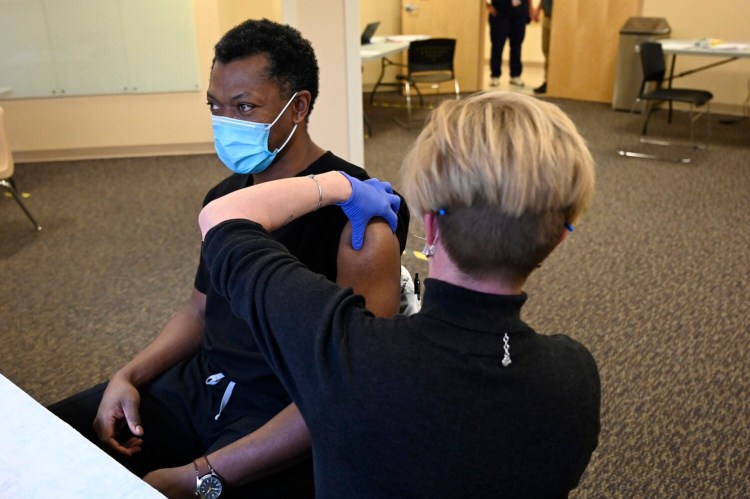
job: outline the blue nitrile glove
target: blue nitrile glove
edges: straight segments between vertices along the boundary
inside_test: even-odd
[[[353,227],[352,248],[358,251],[363,246],[365,230],[369,221],[375,217],[382,217],[387,221],[394,233],[397,226],[397,214],[400,204],[400,197],[394,194],[390,183],[380,181],[374,178],[362,181],[352,177],[343,172],[338,172],[348,179],[352,187],[352,194],[346,202],[335,204],[340,206],[351,222]]]

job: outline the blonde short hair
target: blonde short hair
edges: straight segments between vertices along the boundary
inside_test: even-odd
[[[445,210],[446,215],[439,219],[440,234],[444,245],[461,269],[470,274],[498,270],[513,276],[528,275],[552,250],[560,239],[565,223],[574,223],[589,205],[593,194],[594,180],[593,159],[572,121],[555,105],[523,94],[497,91],[475,94],[460,101],[444,101],[433,113],[404,161],[403,170],[404,193],[413,212],[421,218],[424,213]],[[465,227],[479,223],[483,226]]]

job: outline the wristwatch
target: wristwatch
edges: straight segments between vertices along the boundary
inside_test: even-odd
[[[217,499],[221,497],[224,485],[221,478],[215,471],[208,460],[207,456],[203,456],[210,472],[201,476],[198,469],[197,460],[193,462],[196,473],[196,487],[195,496],[201,499]]]

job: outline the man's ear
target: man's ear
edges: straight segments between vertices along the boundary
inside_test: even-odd
[[[297,93],[293,103],[294,116],[294,120],[295,124],[301,123],[305,121],[309,112],[310,108],[310,104],[312,97],[309,91],[306,90],[302,90]]]

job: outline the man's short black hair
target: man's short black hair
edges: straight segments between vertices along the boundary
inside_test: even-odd
[[[213,63],[218,62],[225,64],[259,54],[264,54],[268,57],[269,65],[268,79],[278,84],[284,97],[289,97],[297,91],[306,90],[311,94],[308,116],[312,109],[319,91],[319,70],[315,54],[310,42],[302,37],[301,33],[293,27],[268,20],[249,19],[228,31],[216,45]]]

